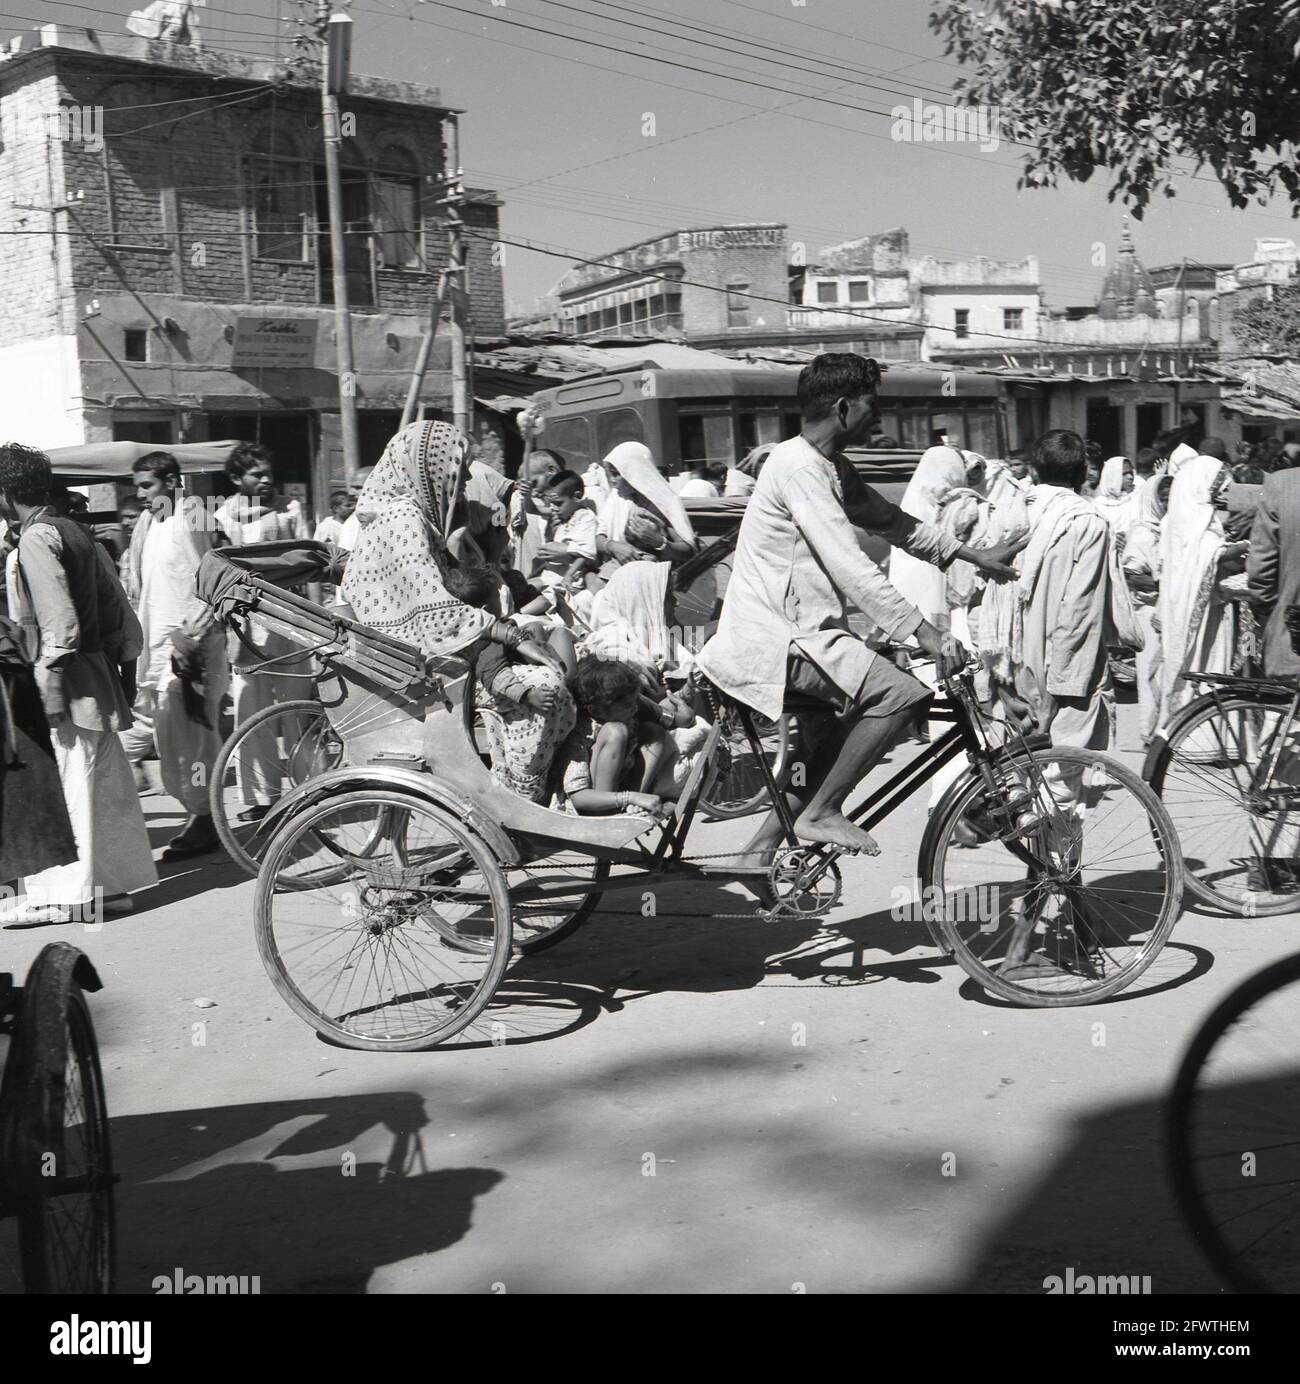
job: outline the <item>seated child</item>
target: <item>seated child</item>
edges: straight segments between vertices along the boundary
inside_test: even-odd
[[[526,706],[543,713],[551,709],[556,693],[552,679],[537,677],[539,668],[555,668],[555,651],[545,649],[522,629],[519,642],[512,648],[493,643],[486,646],[479,655],[476,666],[477,682],[486,696],[479,702],[485,711],[498,710],[498,703]],[[457,600],[501,617],[499,574],[484,566],[462,565],[448,571],[444,576],[445,589]]]
[[[574,689],[579,708],[578,722],[557,757],[560,807],[584,815],[620,812],[659,816],[665,799],[675,799],[685,778],[681,770],[704,743],[693,744],[688,756],[674,737],[684,732],[696,739],[693,712],[673,697],[657,703],[647,696],[642,675],[632,665],[609,659],[586,657],[579,661]]]
[[[583,504],[584,484],[582,478],[570,471],[561,471],[547,479],[537,495],[538,506],[546,517],[545,540],[538,550],[532,575],[552,578],[547,585],[555,585],[554,578],[559,578],[566,587],[572,587],[582,572],[597,565],[597,516],[591,508]]]

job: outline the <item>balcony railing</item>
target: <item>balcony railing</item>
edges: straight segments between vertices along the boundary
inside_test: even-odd
[[[836,307],[820,307],[791,306],[788,311],[788,326],[794,330],[850,329],[864,325],[876,326],[881,325],[880,318],[891,309],[860,303],[845,303]],[[915,325],[904,310],[897,317],[891,316],[886,320],[902,326]],[[854,313],[863,313],[864,317],[855,317]]]
[[[668,329],[677,330],[684,330],[684,321],[682,313],[664,314],[638,320],[594,328],[590,327],[584,332],[578,332],[577,324],[571,324],[573,330],[580,335],[603,338],[626,336],[636,336],[657,335]]]

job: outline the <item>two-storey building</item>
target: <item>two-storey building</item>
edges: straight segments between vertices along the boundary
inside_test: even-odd
[[[318,76],[272,64],[144,38],[48,25],[0,63],[0,264],[7,290],[0,302],[0,416],[4,435],[47,447],[114,439],[172,442],[228,438],[263,440],[274,451],[288,486],[319,511],[332,484],[342,479],[336,351]],[[433,88],[357,75],[342,103],[346,245],[363,462],[373,462],[396,426],[448,252],[444,126],[451,112]],[[466,202],[471,327],[495,335],[504,328],[495,195],[477,191]],[[448,339],[443,332],[419,396],[426,412],[450,414]]]

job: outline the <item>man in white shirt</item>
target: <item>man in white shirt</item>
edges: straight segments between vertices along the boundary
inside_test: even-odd
[[[152,717],[164,791],[179,800],[189,815],[184,829],[169,842],[163,859],[183,859],[217,849],[220,843],[210,817],[209,792],[213,767],[221,745],[219,717],[229,678],[224,629],[195,590],[195,572],[204,553],[225,543],[225,536],[198,496],[182,496],[179,465],[171,454],[159,451],[141,458],[132,469],[138,497],[146,507],[133,535],[132,552],[137,554],[140,577],[139,617],[145,642],[138,673],[138,697],[142,712]]]
[[[319,521],[313,535],[315,541],[340,546],[340,535],[344,525],[356,509],[356,495],[347,490],[334,490],[329,497],[330,513]]]
[[[226,462],[227,475],[237,490],[218,510],[216,517],[231,547],[306,538],[308,520],[298,501],[278,496],[272,456],[261,444],[245,443],[236,448]],[[233,670],[234,723],[237,728],[272,704],[294,699],[305,684],[292,674],[302,672],[300,659],[295,662],[295,646],[286,636],[269,632],[253,621],[242,637],[227,641]],[[283,790],[283,766],[274,726],[265,724],[242,738],[235,759],[237,788],[244,807],[237,815],[241,822],[256,822],[266,815]],[[271,660],[270,670],[259,667]]]
[[[805,789],[793,795],[799,839],[874,855],[880,850],[871,836],[845,818],[841,807],[848,794],[899,737],[932,692],[854,635],[847,623],[851,606],[866,614],[890,641],[912,638],[935,662],[940,678],[960,669],[966,656],[953,639],[935,628],[890,585],[883,572],[857,545],[853,524],[882,534],[891,544],[942,567],[959,558],[998,578],[1013,577],[1005,549],[972,550],[934,527],[914,519],[863,484],[842,452],[869,436],[876,417],[877,364],[861,355],[833,353],[818,356],[801,372],[798,389],[803,421],[802,434],[773,448],[749,497],[717,631],[697,656],[697,665],[723,692],[774,720],[782,714],[788,694],[798,697],[808,754]],[[784,833],[780,817],[774,811],[736,859],[718,868],[731,873],[765,874]]]
[[[374,468],[372,466],[360,468],[355,482],[351,488],[353,499],[353,509],[343,521],[337,539],[339,548],[347,552],[353,551],[359,538],[360,526],[356,511],[356,501],[364,486],[365,481]]]

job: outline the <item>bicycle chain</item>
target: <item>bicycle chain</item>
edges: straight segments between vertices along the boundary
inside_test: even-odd
[[[787,908],[778,900],[774,906],[767,908],[757,905],[746,912],[700,913],[674,911],[671,916],[675,918],[694,919],[713,918],[727,920],[760,920],[769,922],[802,919],[813,920],[823,915],[812,913],[801,913]],[[736,850],[682,857],[682,863],[689,863],[726,858],[736,855]],[[573,866],[562,863],[551,863],[543,861],[525,866],[516,866],[512,868],[523,870],[568,869]],[[621,914],[607,910],[605,916],[642,916],[634,912]],[[767,885],[767,876],[741,876],[730,882],[738,882],[741,878],[760,879]]]

